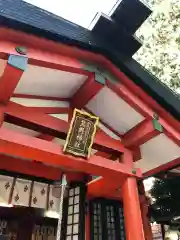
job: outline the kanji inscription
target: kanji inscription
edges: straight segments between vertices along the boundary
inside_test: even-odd
[[[83,112],[77,109],[75,109],[68,134],[64,148],[64,152],[78,156],[83,156],[81,157],[89,158],[90,156],[92,146],[96,131],[97,126],[99,119],[98,117],[94,116],[91,115],[85,112]]]

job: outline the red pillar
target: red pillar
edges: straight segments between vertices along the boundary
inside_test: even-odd
[[[132,177],[128,177],[125,181],[122,187],[122,195],[124,211],[125,226],[126,234],[126,240],[145,240],[142,221],[141,214],[138,191],[136,178]],[[133,157],[130,151],[126,151],[122,159],[123,163],[128,165],[132,167],[133,167]]]
[[[145,240],[144,234],[140,208],[138,192],[136,180],[135,178],[127,178],[122,188],[122,194],[124,210],[125,225],[126,233],[126,239],[129,240]]]

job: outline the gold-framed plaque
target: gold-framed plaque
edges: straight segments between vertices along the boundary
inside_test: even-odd
[[[77,109],[75,109],[73,113],[73,118],[72,118],[70,126],[66,140],[63,151],[65,153],[83,157],[88,158],[90,157],[92,146],[96,132],[98,123],[99,122],[99,118],[83,111],[81,111]]]

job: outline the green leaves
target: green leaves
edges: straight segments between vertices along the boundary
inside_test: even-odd
[[[176,216],[180,215],[180,206],[179,202],[180,196],[180,177],[176,177],[172,178],[168,178],[162,180],[156,179],[152,188],[150,191],[151,196],[155,199],[155,201],[152,205],[150,210],[152,217],[156,220],[165,218],[169,220],[169,221],[173,219]]]
[[[152,14],[148,19],[141,27],[136,34],[143,42],[143,46],[141,48],[134,56],[135,59],[154,75],[164,83],[170,87],[174,91],[180,93],[180,36],[180,7],[179,0],[169,0],[167,4],[160,0],[147,0],[150,6],[154,8],[154,12]]]

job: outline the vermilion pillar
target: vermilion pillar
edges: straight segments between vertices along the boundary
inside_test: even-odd
[[[126,233],[126,239],[129,240],[145,240],[141,215],[138,192],[136,180],[135,178],[127,178],[122,188],[122,194],[124,210],[125,225]]]
[[[141,214],[140,204],[136,178],[134,177],[130,177],[125,180],[125,181],[122,187],[122,195],[124,211],[125,226],[126,234],[126,240],[145,240],[143,226]],[[131,152],[132,151],[126,151],[123,156],[122,159],[123,163],[127,165],[132,168],[133,168],[133,156]]]

